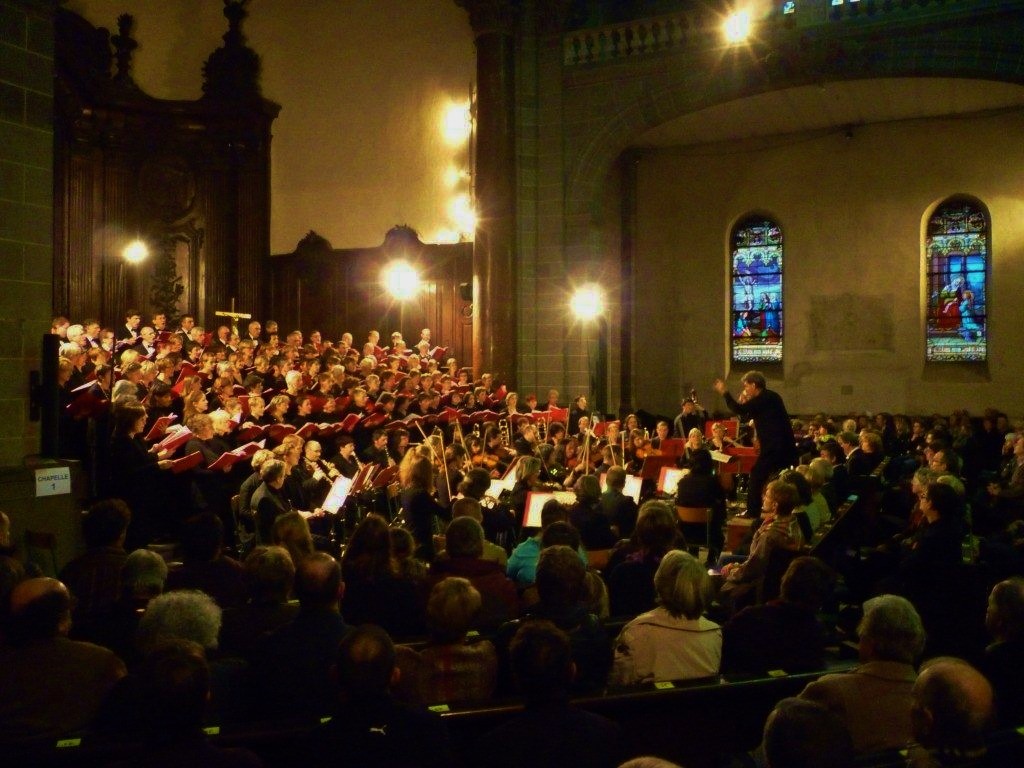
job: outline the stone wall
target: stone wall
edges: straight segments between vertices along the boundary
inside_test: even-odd
[[[53,165],[53,5],[45,0],[0,0],[0,467],[20,464],[24,456],[38,451],[38,429],[28,421],[28,371],[38,368],[41,336],[49,330],[51,317]]]

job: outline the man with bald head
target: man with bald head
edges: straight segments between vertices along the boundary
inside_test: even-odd
[[[126,672],[123,662],[109,650],[89,643],[74,641],[66,638],[71,626],[71,597],[65,585],[56,579],[35,578],[22,581],[11,592],[8,643],[0,652],[0,744],[42,738],[53,738],[80,730],[90,724],[106,694]]]
[[[911,718],[914,738],[917,743],[910,749],[908,765],[912,768],[941,768],[945,766],[984,766],[1005,764],[997,760],[989,760],[984,737],[993,719],[994,701],[992,688],[983,675],[965,661],[949,657],[938,657],[923,664],[912,691]]]

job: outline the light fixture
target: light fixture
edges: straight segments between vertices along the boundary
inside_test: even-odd
[[[391,263],[384,269],[382,281],[387,292],[395,299],[401,301],[409,299],[416,295],[420,287],[420,278],[418,272],[406,261],[396,261]]]
[[[454,188],[469,179],[469,174],[467,171],[460,169],[454,165],[450,165],[444,172],[444,180],[446,185],[450,188]]]
[[[465,102],[452,103],[444,109],[442,121],[442,130],[445,141],[451,145],[461,145],[469,139],[472,131],[472,118],[470,102]]]
[[[458,194],[452,201],[451,206],[451,216],[459,232],[467,234],[471,236],[475,231],[477,226],[477,216],[474,209],[469,194]]]
[[[723,25],[723,31],[727,42],[731,44],[737,44],[743,42],[749,37],[751,30],[751,20],[750,11],[742,10],[733,13],[727,17]]]
[[[459,242],[460,236],[457,231],[449,229],[440,229],[435,236],[435,243],[445,243],[450,244]]]
[[[600,288],[594,285],[588,285],[579,287],[574,293],[569,304],[574,316],[579,320],[589,321],[598,318],[604,311],[604,302],[603,293]]]
[[[136,239],[126,245],[122,252],[122,256],[128,263],[139,263],[148,257],[149,253],[148,247],[142,240]]]

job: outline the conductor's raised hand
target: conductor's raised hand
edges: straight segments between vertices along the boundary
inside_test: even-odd
[[[727,384],[723,379],[719,378],[715,380],[713,385],[715,390],[721,395],[724,395],[727,391]]]

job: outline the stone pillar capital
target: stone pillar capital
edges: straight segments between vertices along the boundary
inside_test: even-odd
[[[456,4],[468,11],[470,23],[476,37],[492,34],[513,35],[520,8],[520,0],[455,0]]]

